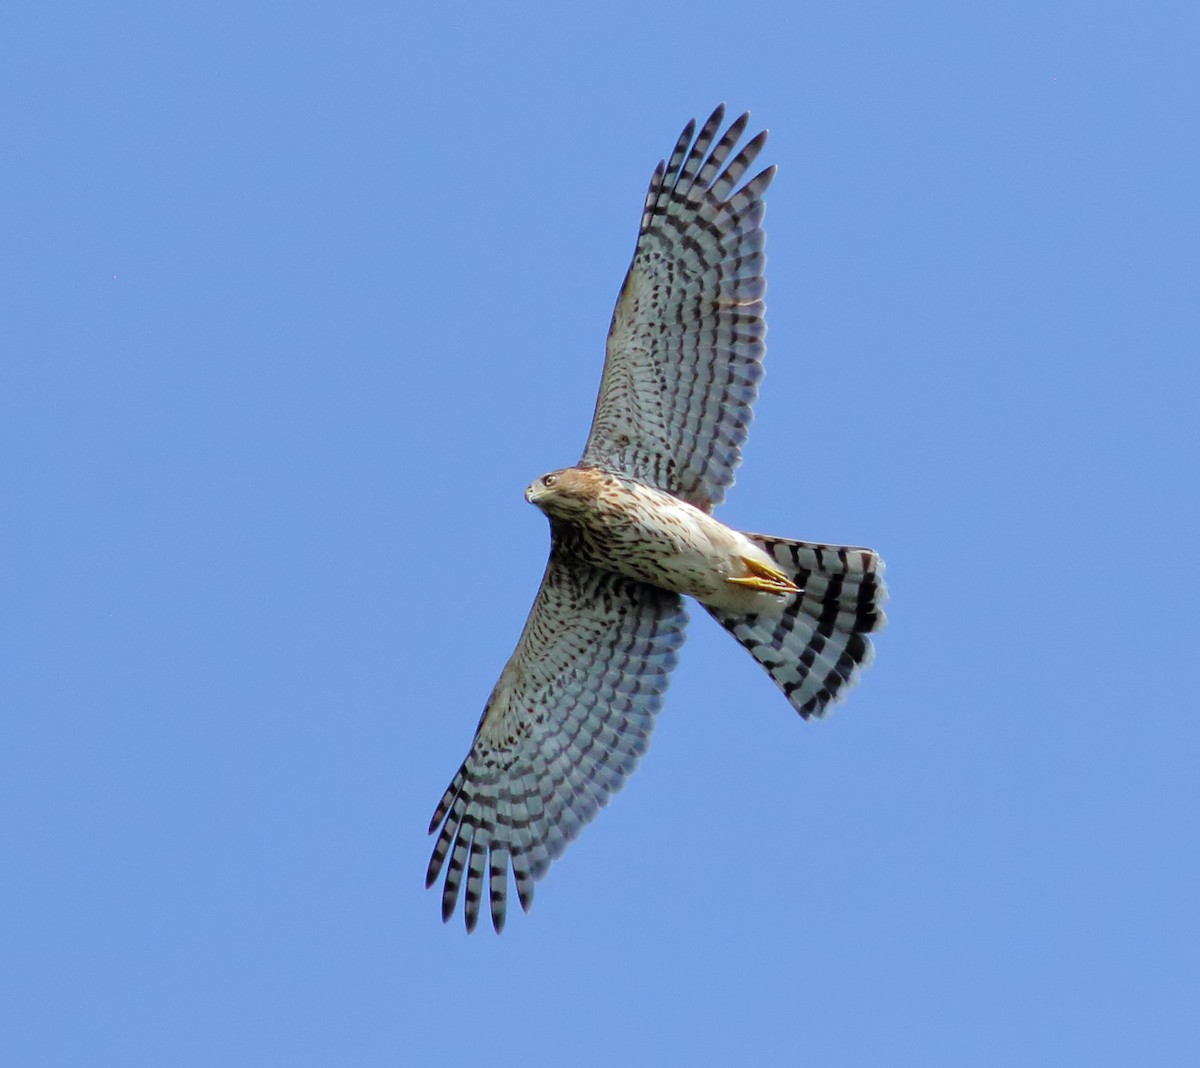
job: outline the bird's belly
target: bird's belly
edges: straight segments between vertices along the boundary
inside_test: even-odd
[[[596,566],[662,588],[703,599],[714,594],[729,572],[713,554],[686,537],[678,537],[672,532],[622,530],[618,532],[608,531],[585,539],[588,559]]]
[[[620,508],[600,508],[583,527],[585,553],[595,566],[712,604],[724,600],[730,590],[729,577],[745,572],[739,555],[760,552],[747,538],[687,503],[648,487],[639,487]]]

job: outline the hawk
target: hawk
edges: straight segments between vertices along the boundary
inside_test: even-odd
[[[717,138],[725,115],[721,104],[699,130],[689,121],[666,162],[659,162],[646,195],[636,249],[613,312],[599,394],[586,447],[578,465],[541,476],[524,493],[550,519],[550,559],[524,629],[484,708],[470,751],[438,804],[428,830],[437,836],[425,883],[431,887],[445,870],[441,914],[450,919],[465,881],[465,927],[475,929],[485,888],[495,931],[505,923],[510,866],[520,905],[529,911],[536,881],[631,774],[645,750],[685,633],[684,595],[694,598],[764,666],[802,718],[820,714],[842,695],[873,654],[868,634],[884,625],[883,562],[871,549],[804,542],[737,531],[711,516],[734,478],[753,412],[765,349],[763,196],[774,176],[773,165],[738,186],[764,147],[765,130],[733,154],[750,118],[744,113]]]

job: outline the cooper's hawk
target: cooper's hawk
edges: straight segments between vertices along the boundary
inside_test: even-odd
[[[426,878],[431,886],[445,868],[442,918],[452,915],[465,877],[465,926],[474,930],[486,883],[495,930],[504,926],[510,865],[521,906],[529,910],[536,880],[632,772],[645,749],[685,632],[684,594],[694,597],[765,667],[802,717],[819,714],[840,696],[873,654],[867,634],[883,625],[883,561],[870,549],[792,541],[732,530],[709,514],[731,484],[752,415],[765,347],[763,196],[776,171],[770,166],[738,188],[767,139],[762,131],[729,159],[749,120],[745,113],[717,140],[725,109],[720,105],[698,132],[689,121],[667,162],[657,166],[646,197],[637,246],[613,314],[601,387],[589,437],[579,465],[542,476],[527,489],[525,498],[548,514],[551,530],[550,560],[524,630],[485,707],[470,752],[438,805],[429,829],[438,835]]]

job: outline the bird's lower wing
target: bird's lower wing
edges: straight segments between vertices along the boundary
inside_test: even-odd
[[[523,909],[531,907],[533,884],[632,772],[645,749],[685,632],[686,614],[678,595],[597,570],[582,562],[556,537],[547,569],[523,633],[488,702],[469,753],[437,807],[429,831],[438,835],[427,873],[427,886],[432,886],[444,868],[443,920],[453,913],[465,877],[465,917],[468,931],[475,927],[486,878],[493,924],[498,932],[504,925],[510,864]]]

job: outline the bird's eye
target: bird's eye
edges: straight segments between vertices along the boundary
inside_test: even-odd
[[[557,481],[557,476],[553,474],[544,475],[541,480],[544,486],[549,487],[554,486]]]

